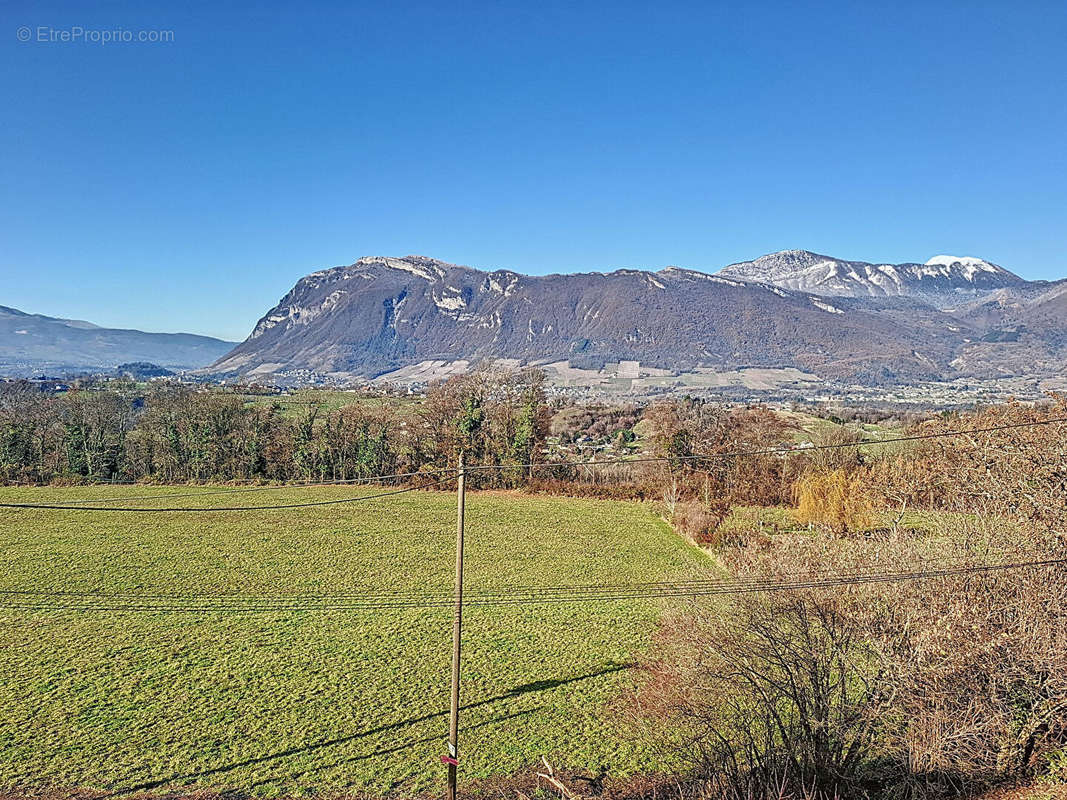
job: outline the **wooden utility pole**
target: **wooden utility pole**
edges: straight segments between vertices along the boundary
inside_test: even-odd
[[[465,508],[465,476],[464,455],[462,449],[459,455],[457,488],[458,500],[456,561],[455,580],[455,596],[451,693],[451,707],[448,750],[448,757],[444,759],[448,766],[448,800],[455,800],[457,788],[459,705],[459,692],[462,620],[464,536]]]

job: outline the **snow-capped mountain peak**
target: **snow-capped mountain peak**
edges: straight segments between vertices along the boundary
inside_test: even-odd
[[[951,272],[963,275],[966,280],[973,281],[975,275],[980,272],[995,273],[1007,272],[1002,268],[983,259],[965,256],[961,257],[949,255],[937,255],[925,262],[924,266],[942,269],[942,275]]]
[[[720,274],[742,279],[774,284],[784,288],[829,296],[868,297],[889,297],[908,296],[917,297],[939,306],[955,305],[961,295],[972,296],[1026,283],[1023,279],[996,265],[979,258],[944,255],[935,256],[925,263],[879,264],[838,259],[804,250],[789,250],[767,255],[752,261],[734,264],[724,268]]]
[[[937,255],[926,261],[924,265],[931,266],[936,265],[951,266],[958,264],[966,266],[975,266],[987,271],[996,271],[996,267],[989,262],[979,258],[967,256]]]

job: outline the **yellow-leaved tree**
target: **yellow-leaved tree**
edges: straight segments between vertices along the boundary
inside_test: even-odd
[[[822,526],[841,534],[864,529],[873,523],[872,503],[864,477],[865,472],[861,470],[832,469],[825,471],[807,473],[799,478],[794,485],[794,492],[798,521],[803,524],[813,524]]]

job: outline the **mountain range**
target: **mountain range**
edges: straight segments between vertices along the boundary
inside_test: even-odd
[[[569,369],[596,370],[621,362],[664,373],[760,367],[798,368],[823,378],[867,384],[902,383],[970,376],[985,378],[1024,374],[1058,374],[1067,368],[1067,282],[1028,281],[995,264],[973,257],[937,256],[923,263],[881,264],[843,260],[795,249],[728,266],[715,274],[680,268],[528,276],[508,270],[484,271],[421,256],[361,258],[353,264],[309,273],[259,321],[248,338],[199,374],[211,378],[295,382],[321,377],[348,379],[410,374],[412,367],[505,359],[513,363],[566,365]]]
[[[36,374],[90,371],[109,371],[126,362],[150,362],[156,365],[178,369],[189,369],[210,364],[231,349],[235,343],[209,337],[183,333],[150,333],[134,330],[104,328],[85,321],[64,319],[29,313],[0,305],[0,374],[27,376]]]

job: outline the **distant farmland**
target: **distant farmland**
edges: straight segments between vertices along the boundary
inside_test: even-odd
[[[232,789],[264,796],[358,790],[407,793],[440,789],[447,718],[451,617],[450,608],[242,613],[31,611],[0,608],[0,789],[77,788],[160,792],[177,787]],[[283,511],[175,514],[0,510],[0,588],[136,594],[333,594],[378,589],[450,591],[454,556],[454,494],[420,492],[358,503]],[[461,745],[464,779],[507,773],[546,756],[568,766],[624,772],[656,767],[648,754],[615,730],[605,706],[632,681],[626,666],[646,642],[660,608],[654,601],[631,601],[470,609],[466,613]],[[691,576],[711,568],[704,554],[683,544],[651,510],[638,504],[480,493],[468,497],[467,587],[472,590],[513,586],[635,582]],[[188,493],[189,487],[0,489],[4,501],[46,502]],[[359,490],[330,487],[151,501],[145,504],[251,505],[351,497]]]

